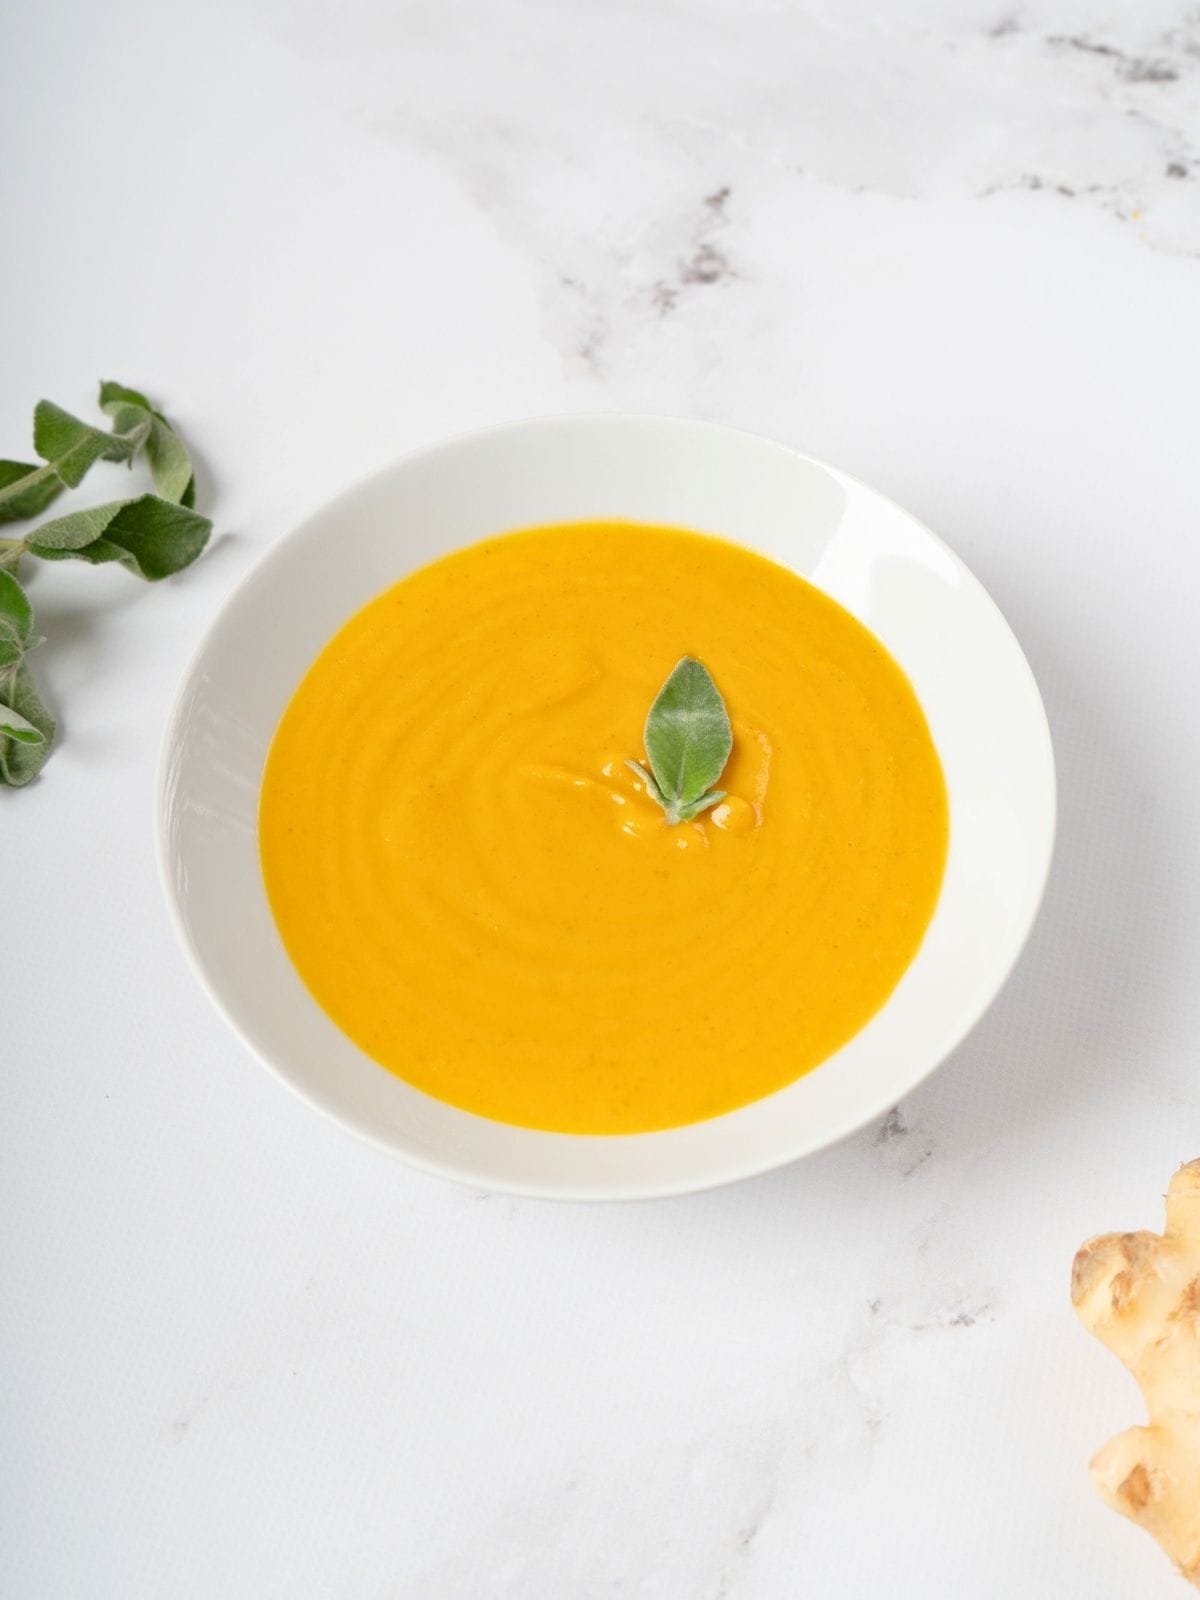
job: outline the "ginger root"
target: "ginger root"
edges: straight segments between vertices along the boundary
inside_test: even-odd
[[[1091,1477],[1103,1500],[1154,1535],[1185,1577],[1200,1588],[1200,1159],[1183,1165],[1172,1179],[1166,1199],[1166,1228],[1161,1236],[1147,1231],[1097,1236],[1083,1245],[1074,1259],[1071,1296],[1082,1322],[1123,1361],[1138,1383],[1146,1405],[1150,1425],[1131,1428],[1111,1439],[1090,1462]]]

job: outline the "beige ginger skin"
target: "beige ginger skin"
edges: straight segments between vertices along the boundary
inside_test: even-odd
[[[1104,1501],[1154,1535],[1185,1577],[1200,1588],[1200,1159],[1179,1168],[1166,1195],[1166,1227],[1161,1236],[1148,1231],[1099,1235],[1080,1247],[1072,1271],[1072,1300],[1083,1323],[1122,1360],[1141,1387],[1150,1425],[1130,1428],[1109,1441],[1091,1461],[1091,1476]]]

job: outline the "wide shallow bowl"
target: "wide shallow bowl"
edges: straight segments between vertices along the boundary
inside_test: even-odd
[[[164,740],[157,808],[159,859],[166,894],[187,953],[214,1001],[251,1051],[310,1103],[375,1145],[429,1171],[488,1189],[562,1198],[636,1198],[687,1192],[755,1174],[831,1144],[895,1104],[952,1052],[1001,988],[1030,932],[1048,872],[1055,822],[1054,768],[1046,717],[1030,669],[998,609],[955,555],[915,519],[869,487],[784,445],[722,427],[656,417],[598,415],[521,422],[471,434],[410,454],[336,499],[273,547],[224,605],[186,676]],[[835,1055],[793,1084],[739,1110],[679,1129],[623,1136],[560,1135],[493,1122],[431,1098],[373,1062],[330,1021],[308,993],[285,952],[267,903],[257,850],[257,805],[268,744],[292,692],[319,649],[355,610],[412,569],[490,534],[530,525],[595,518],[667,523],[723,535],[776,559],[827,592],[876,633],[907,672],[927,715],[948,782],[952,828],[944,886],[920,952],[883,1009]]]

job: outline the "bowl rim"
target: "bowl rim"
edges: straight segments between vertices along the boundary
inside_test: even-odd
[[[580,1182],[484,1178],[469,1164],[397,1147],[367,1124],[325,1103],[252,1038],[211,977],[203,955],[185,921],[172,872],[167,827],[170,755],[185,717],[190,690],[224,616],[269,567],[287,559],[287,548],[312,522],[325,517],[377,479],[462,444],[529,429],[561,425],[664,424],[772,445],[865,493],[920,530],[958,574],[966,578],[1007,637],[1030,690],[1045,754],[1045,830],[1035,887],[1029,895],[1024,916],[1012,936],[1010,956],[994,975],[987,998],[901,1092],[909,1096],[949,1060],[993,1008],[1024,954],[1044,902],[1053,863],[1058,824],[1058,786],[1052,732],[1036,677],[1014,630],[992,595],[950,545],[898,501],[860,478],[779,438],[741,427],[663,412],[612,409],[539,413],[461,430],[423,443],[367,469],[270,541],[223,597],[187,659],[165,717],[155,765],[152,794],[155,863],[170,921],[194,977],[242,1046],[291,1092],[321,1115],[391,1159],[443,1181],[520,1197],[571,1202],[632,1202],[705,1192],[766,1174],[839,1144],[889,1111],[898,1101],[893,1093],[850,1110],[811,1142],[793,1140],[776,1152],[729,1163],[702,1177],[631,1181],[618,1188]],[[653,1139],[672,1129],[613,1137]],[[553,1133],[548,1137],[567,1140],[600,1136]],[[456,1106],[462,1116],[477,1115]]]

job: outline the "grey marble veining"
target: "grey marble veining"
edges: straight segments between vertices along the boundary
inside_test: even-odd
[[[618,370],[627,347],[671,338],[670,323],[744,336],[790,288],[777,249],[781,235],[804,249],[800,217],[822,213],[822,190],[859,197],[856,216],[869,219],[872,203],[974,200],[993,205],[1016,193],[1037,195],[1039,205],[1094,208],[1148,247],[1191,257],[1200,251],[1200,134],[1200,16],[1193,7],[1157,3],[1100,13],[1086,6],[793,4],[562,5],[507,0],[465,15],[453,7],[382,8],[359,1],[332,42],[319,15],[280,10],[274,24],[343,112],[375,137],[436,158],[510,245],[536,262],[544,325],[567,361],[602,374]],[[731,309],[753,299],[758,319]]]

